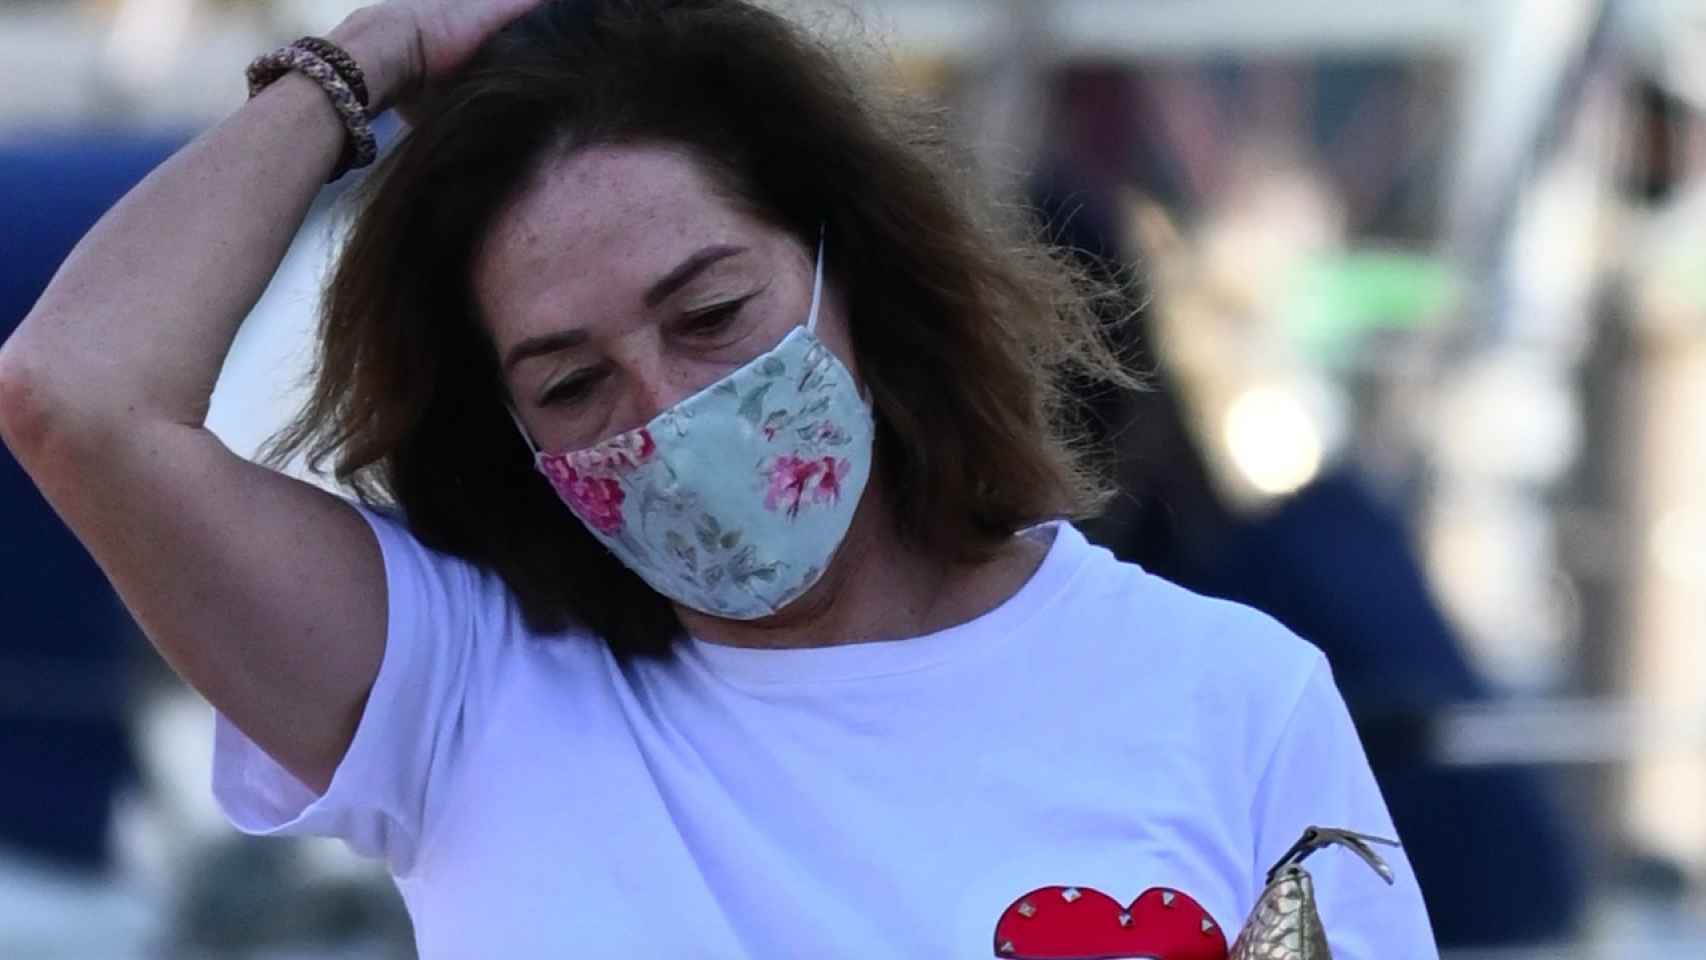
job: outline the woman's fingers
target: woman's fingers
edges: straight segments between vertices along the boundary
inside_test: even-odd
[[[425,81],[429,83],[460,67],[486,39],[520,15],[538,4],[541,0],[390,0],[413,9],[418,26]]]
[[[375,9],[386,11],[408,25],[410,49],[406,53],[414,72],[400,88],[397,106],[405,121],[413,122],[413,103],[422,91],[461,67],[490,36],[521,15],[539,4],[542,0],[388,0]]]

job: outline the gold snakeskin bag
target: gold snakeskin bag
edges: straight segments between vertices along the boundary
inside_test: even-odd
[[[1371,843],[1397,847],[1396,842],[1342,830],[1310,827],[1268,874],[1265,887],[1230,952],[1227,960],[1332,960],[1327,938],[1317,909],[1313,881],[1301,863],[1314,852],[1333,845],[1344,846],[1359,856],[1390,885],[1395,881],[1391,869],[1371,847]]]

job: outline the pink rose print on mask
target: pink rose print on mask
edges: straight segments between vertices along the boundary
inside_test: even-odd
[[[623,530],[624,522],[621,510],[626,495],[616,477],[649,461],[657,448],[648,430],[643,428],[625,433],[587,449],[567,454],[542,458],[544,472],[563,501],[592,529],[607,536],[615,536]]]
[[[797,515],[802,503],[822,503],[838,501],[842,483],[850,469],[849,460],[830,457],[804,459],[791,454],[778,457],[768,469],[769,484],[765,502],[766,508],[773,511],[784,510],[790,519]]]
[[[584,475],[566,462],[566,458],[552,457],[544,459],[543,468],[552,485],[564,502],[589,526],[599,533],[612,537],[620,533],[624,525],[621,508],[626,496],[619,483],[613,477]]]
[[[821,460],[824,468],[812,493],[812,500],[819,503],[838,502],[841,490],[841,482],[847,475],[851,466],[849,460],[826,457]]]

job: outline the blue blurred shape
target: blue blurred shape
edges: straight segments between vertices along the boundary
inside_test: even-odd
[[[0,766],[9,782],[26,788],[0,791],[0,849],[23,853],[71,868],[99,869],[105,865],[112,793],[132,772],[132,755],[123,722],[137,635],[92,559],[54,514],[8,451],[0,447]],[[189,138],[178,132],[67,131],[0,137],[0,338],[7,337],[27,313],[74,245],[123,194]]]

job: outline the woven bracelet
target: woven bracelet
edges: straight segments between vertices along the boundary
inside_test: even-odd
[[[315,36],[305,36],[293,42],[290,46],[313,53],[332,66],[351,89],[362,106],[367,108],[370,104],[364,73],[351,55],[338,45],[324,38]]]
[[[366,111],[349,85],[332,65],[314,53],[295,46],[288,46],[256,58],[246,70],[251,99],[287,72],[296,71],[302,73],[320,85],[345,125],[348,135],[339,163],[327,180],[333,182],[349,170],[371,165],[377,154],[377,146]]]

